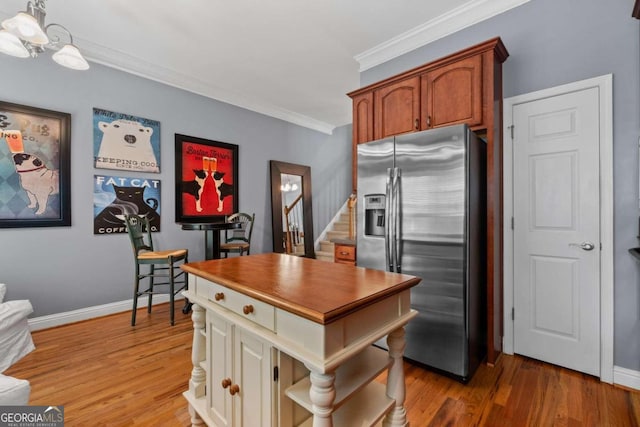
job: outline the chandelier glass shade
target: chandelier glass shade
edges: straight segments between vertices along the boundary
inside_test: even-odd
[[[29,43],[43,45],[49,44],[49,39],[44,30],[40,26],[35,16],[29,14],[25,12],[19,12],[17,15],[2,22],[2,27],[19,38]]]
[[[44,26],[45,14],[45,0],[36,0],[27,2],[27,10],[19,13],[13,17],[5,20],[1,23],[0,38],[0,52],[19,58],[36,57],[47,49],[56,51],[52,56],[53,61],[61,65],[76,70],[87,70],[90,66],[73,42],[73,38],[70,32],[63,26],[55,23]],[[48,31],[53,27],[60,29],[69,39],[68,43],[63,42],[58,35],[61,31],[56,31],[56,36],[51,36]]]
[[[17,36],[5,30],[0,30],[0,52],[13,56],[22,58],[26,58],[30,56],[29,52]]]

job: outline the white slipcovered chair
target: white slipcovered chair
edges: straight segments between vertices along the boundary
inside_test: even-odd
[[[23,357],[35,349],[26,318],[33,312],[32,304],[27,300],[4,301],[6,290],[6,285],[0,283],[0,405],[27,405],[30,393],[30,385],[28,381],[3,375],[4,371]]]

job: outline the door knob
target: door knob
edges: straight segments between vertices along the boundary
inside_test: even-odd
[[[590,251],[594,249],[596,247],[595,246],[592,242],[584,241],[586,242],[578,243],[570,243],[569,246],[576,247],[578,247],[586,251]]]

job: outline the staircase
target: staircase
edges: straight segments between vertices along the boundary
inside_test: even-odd
[[[315,253],[316,259],[329,262],[334,262],[334,243],[331,243],[333,239],[349,239],[349,209],[348,207],[349,201],[347,201],[340,211],[323,232],[316,244]]]

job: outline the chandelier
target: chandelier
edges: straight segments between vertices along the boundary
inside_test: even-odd
[[[90,66],[73,42],[72,34],[63,26],[55,23],[44,26],[45,16],[45,0],[35,0],[27,2],[27,10],[19,13],[13,17],[2,21],[0,33],[0,52],[13,56],[23,58],[31,57],[35,58],[47,48],[56,51],[52,56],[53,60],[63,66],[76,70],[87,70]],[[58,35],[60,31],[49,32],[54,28],[58,29],[68,36],[70,42],[65,44]]]

